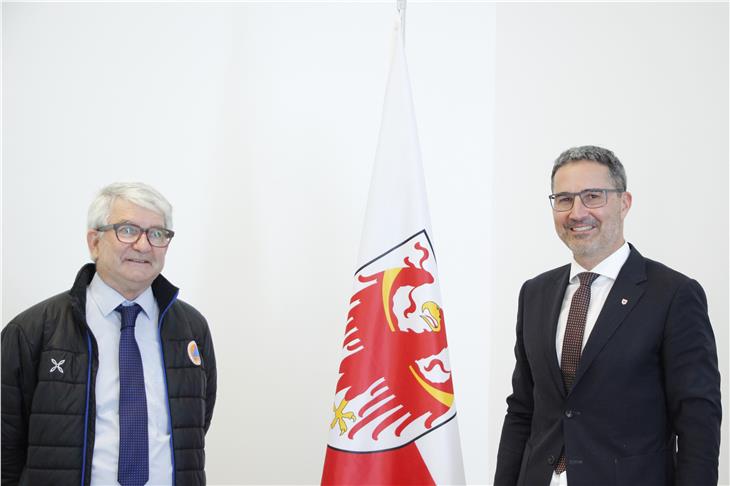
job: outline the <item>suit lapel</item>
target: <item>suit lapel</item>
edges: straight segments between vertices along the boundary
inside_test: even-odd
[[[546,362],[551,376],[556,385],[564,395],[565,390],[556,349],[556,338],[557,326],[566,288],[568,284],[570,271],[570,265],[567,265],[552,282],[551,288],[547,289],[545,293],[546,297],[544,310],[547,324],[549,325],[542,326],[543,334],[541,341],[545,355]]]
[[[644,258],[631,245],[631,252],[626,262],[619,273],[615,282],[608,295],[582,353],[575,379],[574,388],[611,337],[640,299],[645,290],[642,284],[646,279]]]

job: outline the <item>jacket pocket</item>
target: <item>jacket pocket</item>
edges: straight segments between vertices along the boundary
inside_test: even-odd
[[[666,486],[667,482],[667,473],[668,459],[666,451],[660,451],[655,453],[619,458],[615,459],[616,469],[616,486],[632,486],[636,485],[649,486]]]

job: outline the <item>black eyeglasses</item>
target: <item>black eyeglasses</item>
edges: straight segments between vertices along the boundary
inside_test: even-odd
[[[607,205],[607,195],[609,192],[622,193],[626,191],[619,189],[606,189],[592,188],[577,192],[565,192],[548,195],[552,207],[554,211],[561,212],[568,211],[572,209],[574,205],[575,197],[579,196],[583,205],[587,208],[594,209]]]
[[[130,223],[118,223],[97,227],[96,231],[105,231],[113,229],[118,240],[123,243],[132,244],[136,243],[144,233],[148,241],[151,246],[160,248],[167,247],[174,235],[174,231],[159,227],[141,228],[140,226]]]

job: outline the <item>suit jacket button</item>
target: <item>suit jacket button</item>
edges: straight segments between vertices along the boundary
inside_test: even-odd
[[[548,455],[547,461],[549,465],[553,465],[556,461],[556,460],[555,456],[551,455],[549,457]]]
[[[568,419],[572,418],[574,416],[574,412],[571,410],[566,410],[564,414]]]

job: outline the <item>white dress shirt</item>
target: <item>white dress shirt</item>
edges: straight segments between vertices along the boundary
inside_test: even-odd
[[[118,485],[117,478],[119,451],[119,352],[121,317],[114,309],[120,304],[129,302],[120,294],[110,287],[96,274],[87,289],[86,320],[95,338],[98,348],[99,365],[95,382],[96,413],[93,456],[91,471],[91,486]],[[160,337],[158,329],[159,309],[150,287],[133,301],[142,307],[135,324],[135,337],[141,354],[145,384],[148,418],[149,460],[149,476],[148,485],[170,485],[172,481],[172,460],[171,437]]]
[[[584,348],[609,293],[622,267],[628,258],[631,249],[625,241],[621,247],[594,267],[590,272],[600,274],[591,285],[591,295],[587,313],[585,327],[581,349]],[[563,341],[570,307],[573,296],[581,284],[577,274],[588,271],[574,260],[571,264],[569,282],[564,297],[558,321],[558,326],[556,334],[556,347],[558,363],[560,365]],[[550,486],[567,486],[567,470],[565,474],[553,474]]]

